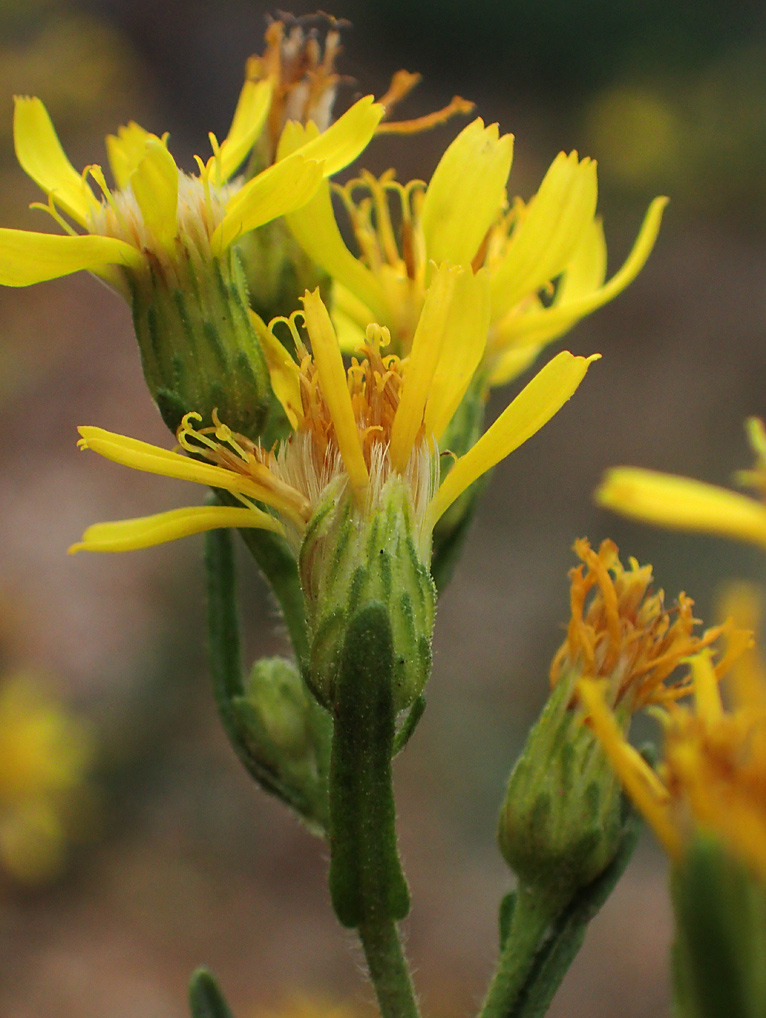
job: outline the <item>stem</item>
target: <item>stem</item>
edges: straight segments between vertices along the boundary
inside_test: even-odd
[[[539,947],[552,921],[559,911],[559,907],[533,890],[519,886],[509,932],[501,951],[497,968],[478,1018],[507,1018],[524,986]]]
[[[418,1018],[419,1011],[409,970],[396,924],[390,919],[378,923],[371,921],[360,925],[358,932],[368,965],[370,977],[376,992],[382,1018]]]

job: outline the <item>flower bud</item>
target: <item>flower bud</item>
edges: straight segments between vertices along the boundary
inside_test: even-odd
[[[499,844],[504,857],[525,886],[538,889],[553,897],[566,899],[593,880],[604,870],[615,854],[621,830],[620,785],[603,750],[575,708],[573,695],[578,675],[573,671],[557,683],[511,774],[499,822]]]
[[[311,697],[295,665],[287,659],[271,658],[256,662],[247,681],[244,694],[234,699],[232,704],[243,743],[264,787],[293,806],[307,823],[322,830],[326,829],[327,811],[327,780],[331,735],[330,719]]]
[[[301,549],[299,564],[306,604],[310,638],[310,683],[319,700],[332,711],[336,683],[347,626],[352,616],[367,606],[380,603],[388,614],[393,640],[393,703],[396,713],[411,705],[424,688],[430,671],[432,633],[435,610],[435,590],[426,563],[422,534],[413,513],[410,481],[396,474],[390,474],[375,499],[375,512],[365,512],[342,484],[331,485],[322,497],[307,528]]]

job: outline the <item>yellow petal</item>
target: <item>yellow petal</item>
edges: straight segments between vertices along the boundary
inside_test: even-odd
[[[364,458],[361,439],[355,417],[348,387],[347,375],[330,317],[317,290],[305,293],[302,298],[306,327],[310,338],[313,357],[319,376],[322,394],[329,410],[335,430],[338,446],[352,487],[358,499],[363,494],[369,481],[369,476]]]
[[[116,135],[107,135],[105,141],[111,172],[117,187],[123,189],[127,187],[131,176],[146,153],[146,141],[153,136],[136,122],[132,121],[128,125],[119,127]]]
[[[283,408],[294,430],[297,426],[299,418],[302,414],[302,406],[300,376],[300,368],[288,351],[269,329],[256,313],[249,309],[250,318],[266,360],[273,391]]]
[[[275,492],[245,475],[140,441],[95,427],[78,427],[82,437],[81,446],[119,464],[147,472],[182,480],[186,480],[216,488],[245,494],[285,512],[284,500]]]
[[[24,170],[46,194],[53,195],[55,202],[82,227],[87,224],[91,210],[97,203],[95,197],[81,176],[73,167],[63,150],[49,116],[42,102],[37,98],[17,96],[15,100],[14,127],[14,142],[17,159]]]
[[[564,308],[580,298],[594,293],[603,283],[606,270],[606,245],[601,221],[595,218],[586,229],[581,241],[564,270],[556,290],[554,301],[549,308],[544,308],[540,300],[536,299],[532,307],[521,310],[514,308],[492,326],[489,359],[492,366],[488,384],[492,387],[506,384],[517,377],[531,365],[545,345],[562,336],[578,321],[580,316],[570,313],[563,317],[551,318],[553,309]]]
[[[475,480],[525,442],[549,421],[573,395],[583,379],[590,364],[601,356],[581,357],[563,351],[546,364],[466,454],[457,460],[440,487],[431,505],[431,516],[434,523]]]
[[[372,138],[385,110],[381,104],[375,102],[373,96],[369,95],[359,100],[325,131],[318,134],[297,149],[305,159],[323,162],[323,171],[325,176],[332,176],[353,161],[366,147]]]
[[[598,504],[634,519],[674,529],[702,532],[747,541],[766,549],[766,506],[744,495],[716,486],[695,480],[638,468],[622,467],[609,469],[594,496]]]
[[[577,690],[580,699],[587,711],[590,724],[594,733],[601,743],[605,753],[629,795],[652,827],[664,847],[673,858],[677,859],[681,856],[682,847],[678,830],[673,824],[666,804],[658,789],[656,776],[647,763],[627,742],[617,722],[605,703],[599,683],[584,679],[578,683]]]
[[[130,185],[140,208],[145,223],[149,231],[164,248],[170,248],[178,232],[177,214],[178,206],[178,168],[173,157],[161,140],[150,136],[145,142],[145,154],[130,177]]]
[[[576,151],[567,156],[563,151],[556,157],[511,238],[502,262],[493,273],[492,288],[493,314],[500,317],[530,293],[534,293],[563,271],[594,217],[597,200],[596,163],[587,158],[579,162]]]
[[[406,469],[414,443],[423,423],[424,413],[449,328],[452,306],[460,280],[469,272],[460,266],[440,265],[434,274],[426,296],[406,363],[399,405],[396,411],[391,433],[390,456],[392,467],[400,473]]]
[[[341,351],[345,354],[352,354],[361,348],[365,341],[367,325],[376,321],[376,316],[343,285],[333,279],[332,298],[332,310],[331,315]]]
[[[709,650],[705,650],[693,656],[690,661],[693,679],[696,713],[705,723],[711,725],[716,723],[723,717],[723,706],[717,677]]]
[[[513,135],[499,137],[497,124],[485,128],[481,118],[477,118],[462,131],[447,149],[436,168],[427,189],[421,212],[421,220],[428,258],[437,262],[448,261],[455,263],[470,264],[493,221],[503,206],[506,198],[506,183],[510,170],[513,152]]]
[[[214,506],[183,508],[135,519],[95,524],[86,530],[81,541],[68,548],[70,555],[79,551],[108,552],[123,552],[145,548],[217,528],[238,528],[253,527],[283,534],[283,526],[270,515],[255,508],[236,508]]]
[[[225,181],[234,174],[250,151],[261,132],[271,104],[273,84],[270,78],[257,82],[246,80],[242,89],[227,137],[220,146],[219,154],[221,179]]]
[[[517,319],[519,332],[534,334],[536,329],[545,329],[549,332],[560,334],[573,325],[576,321],[612,300],[634,280],[645,264],[652,250],[658,234],[664,209],[668,201],[667,197],[657,197],[650,205],[638,236],[630,253],[622,267],[607,283],[589,293],[583,293],[578,296],[572,294],[570,299],[557,301],[550,308],[521,315]]]
[[[268,168],[246,183],[230,200],[223,220],[214,232],[211,242],[214,251],[221,251],[244,233],[299,208],[313,196],[322,179],[322,163],[304,160],[300,154],[296,154]]]
[[[349,251],[338,228],[332,206],[329,181],[320,185],[315,196],[300,209],[287,215],[286,220],[293,235],[309,257],[370,310],[371,316],[363,327],[372,322],[391,327],[393,323],[393,315],[379,281],[371,271]]]
[[[25,286],[70,274],[82,270],[102,271],[108,264],[113,264],[136,268],[144,262],[142,256],[136,248],[118,239],[99,236],[75,236],[55,235],[8,229],[0,229],[0,285],[13,286]]]
[[[489,278],[485,269],[475,275],[467,269],[458,278],[449,312],[446,332],[440,358],[431,384],[424,417],[426,433],[438,443],[461,402],[482,359],[486,343],[490,317]]]

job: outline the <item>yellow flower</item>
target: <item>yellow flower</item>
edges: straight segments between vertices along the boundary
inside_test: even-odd
[[[743,540],[766,549],[766,433],[763,422],[751,417],[746,424],[748,439],[756,458],[753,470],[736,472],[735,481],[754,490],[760,498],[753,498],[713,485],[691,479],[638,468],[622,467],[609,469],[595,494],[598,504],[634,519],[675,529],[695,531]]]
[[[350,493],[362,516],[373,514],[389,478],[400,478],[408,489],[420,554],[426,556],[434,523],[475,480],[538,431],[576,391],[594,357],[586,358],[563,352],[542,369],[464,456],[457,459],[440,484],[438,444],[482,357],[486,341],[489,301],[487,274],[444,265],[435,270],[407,358],[384,352],[390,338],[386,328],[369,325],[361,357],[346,368],[329,314],[316,291],[303,296],[303,311],[265,326],[256,321],[269,364],[273,387],[293,427],[291,437],[272,452],[234,433],[218,419],[213,428],[194,429],[195,414],[187,415],[177,436],[192,458],[91,427],[81,429],[81,445],[127,466],[197,482],[233,493],[243,507],[195,507],[143,519],[95,525],[72,550],[119,551],[147,546],[216,527],[258,527],[285,534],[298,548],[316,507],[329,491]],[[275,327],[288,326],[297,351],[297,363],[274,336]],[[296,316],[302,313],[311,346],[309,354],[297,329]]]
[[[6,680],[0,689],[0,863],[19,881],[34,883],[54,876],[63,864],[67,838],[67,818],[71,813],[72,802],[83,785],[92,754],[91,739],[82,725],[73,718],[32,677],[21,674]]]
[[[656,712],[663,725],[664,741],[663,758],[656,772],[626,743],[595,682],[581,684],[580,694],[588,709],[591,724],[609,756],[624,785],[672,858],[679,862],[696,833],[710,834],[762,878],[766,879],[766,682],[732,682],[732,708],[725,709],[718,686],[722,666],[714,667],[707,650],[691,659],[694,707],[669,703]]]
[[[619,272],[606,283],[606,249],[600,221],[595,218],[597,187],[595,162],[562,153],[554,160],[537,194],[527,206],[517,198],[506,212],[506,184],[512,161],[513,139],[477,118],[449,145],[427,186],[420,180],[401,185],[390,170],[378,179],[367,173],[336,189],[348,216],[359,254],[354,256],[344,242],[332,208],[330,185],[324,182],[311,201],[286,219],[301,247],[334,279],[334,315],[345,350],[357,348],[367,321],[374,320],[390,329],[395,351],[407,355],[430,277],[430,263],[446,261],[489,270],[491,298],[490,334],[483,354],[483,371],[490,385],[507,383],[533,361],[542,347],[571,328],[579,319],[616,296],[640,271],[654,244],[666,199],[658,198],[651,205],[632,252]],[[293,145],[305,137],[296,129]]]
[[[384,111],[370,96],[361,99],[330,128],[246,182],[234,176],[261,132],[271,105],[272,81],[244,83],[227,138],[221,144],[210,134],[213,155],[205,163],[197,157],[198,175],[182,172],[167,147],[167,134],[160,139],[133,122],[105,140],[116,189],[110,189],[100,167],[92,164],[79,174],[67,159],[43,104],[38,98],[16,97],[14,127],[15,148],[20,165],[48,196],[47,210],[63,230],[63,236],[0,228],[0,284],[21,287],[86,269],[100,275],[129,298],[131,275],[156,270],[158,266],[172,277],[174,264],[180,256],[219,257],[238,237],[294,209],[312,196],[323,177],[336,172],[357,156],[370,139]],[[88,180],[94,181],[98,194],[93,191]],[[78,234],[71,223],[86,232]]]
[[[610,707],[619,709],[626,723],[634,712],[646,706],[674,701],[688,694],[691,687],[688,677],[668,684],[668,679],[685,659],[709,646],[732,627],[717,626],[698,636],[694,631],[699,622],[693,615],[693,601],[682,591],[673,609],[666,609],[663,590],[652,592],[653,576],[651,565],[642,566],[632,557],[627,568],[621,563],[616,545],[610,540],[604,540],[596,553],[586,539],[578,539],[573,548],[583,564],[570,571],[570,595],[571,615],[566,638],[554,658],[551,668],[551,683],[555,686],[561,678],[573,674],[602,683]]]

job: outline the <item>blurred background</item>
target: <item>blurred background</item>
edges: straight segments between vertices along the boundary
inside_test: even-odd
[[[615,538],[623,553],[651,563],[670,600],[683,588],[696,599],[699,617],[713,622],[716,590],[727,577],[760,577],[757,553],[714,539],[674,536],[624,523],[593,508],[590,495],[605,467],[626,462],[722,482],[750,461],[740,425],[747,414],[766,414],[766,10],[761,3],[672,0],[446,0],[435,8],[402,0],[336,0],[329,12],[350,21],[338,67],[348,78],[339,109],[359,93],[382,93],[398,67],[423,72],[424,81],[400,114],[419,116],[461,94],[477,103],[477,112],[517,136],[510,191],[528,199],[561,147],[597,157],[611,271],[620,265],[654,194],[672,196],[655,252],[631,289],[568,335],[565,345],[577,353],[604,353],[579,393],[553,422],[497,470],[455,579],[440,604],[428,712],[397,768],[402,850],[415,901],[407,936],[428,1014],[441,1018],[469,1014],[482,995],[496,951],[496,908],[511,881],[494,846],[495,821],[507,773],[546,695],[548,664],[563,636],[574,537]],[[324,848],[248,781],[217,726],[204,661],[201,538],[120,557],[64,554],[88,524],[186,505],[189,487],[114,466],[75,450],[76,425],[93,424],[164,445],[169,439],[143,385],[127,305],[84,274],[28,289],[0,291],[0,412],[3,501],[0,575],[0,798],[3,747],[27,739],[48,762],[29,780],[36,793],[20,813],[0,802],[0,1014],[23,1018],[182,1018],[191,969],[204,962],[218,974],[238,1018],[311,1013],[348,1002],[355,1014],[368,1014],[372,991],[359,983],[358,961],[329,912]],[[11,132],[13,92],[41,96],[76,167],[103,160],[103,135],[131,118],[172,137],[175,156],[208,155],[207,131],[225,134],[249,54],[259,50],[270,7],[245,0],[3,0],[0,4],[0,222],[5,226],[48,229],[26,206],[40,195],[14,161]],[[671,935],[664,859],[647,836],[616,893],[595,922],[552,1010],[554,1018],[669,1015],[668,951]],[[463,122],[455,121],[424,136],[373,142],[363,165],[426,178]],[[283,650],[269,601],[249,562],[242,560],[242,598],[250,657]]]

